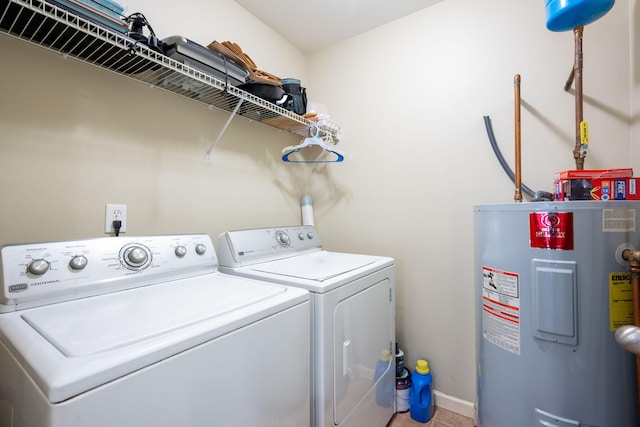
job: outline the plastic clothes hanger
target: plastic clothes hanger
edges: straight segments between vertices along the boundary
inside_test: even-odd
[[[344,154],[332,144],[331,144],[326,141],[319,135],[319,131],[317,125],[309,129],[310,136],[305,138],[299,145],[285,147],[281,152],[286,153],[282,156],[282,160],[286,162],[315,163],[342,162],[344,159]],[[327,152],[334,154],[336,158],[324,160],[319,160],[320,157],[314,160],[296,160],[288,158],[290,155],[299,151],[303,148],[310,146],[318,146]]]

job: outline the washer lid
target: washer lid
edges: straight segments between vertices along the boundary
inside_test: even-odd
[[[252,266],[252,270],[303,279],[317,281],[324,281],[373,264],[381,258],[379,257],[364,255],[322,251]]]
[[[5,346],[26,370],[51,403],[60,402],[187,350],[193,348],[278,313],[308,301],[309,293],[305,290],[215,273],[45,306],[0,315],[0,347]]]
[[[232,311],[284,292],[286,288],[245,281],[238,283],[223,281],[210,286],[155,286],[153,294],[145,293],[144,297],[137,297],[133,292],[127,297],[119,293],[113,293],[101,298],[89,298],[68,303],[47,306],[37,310],[28,311],[21,317],[50,343],[66,356],[73,357],[89,355],[114,349],[145,340],[157,335],[171,332],[208,319],[221,316]]]

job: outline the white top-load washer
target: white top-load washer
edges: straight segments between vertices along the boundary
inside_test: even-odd
[[[311,291],[312,311],[312,397],[313,427],[341,426],[346,427],[385,427],[395,411],[395,373],[393,353],[395,346],[394,275],[394,259],[386,257],[330,252],[322,250],[321,241],[313,226],[284,227],[231,231],[220,234],[218,244],[221,272],[305,289]]]
[[[300,289],[221,274],[217,269],[217,258],[211,240],[206,234],[145,237],[115,237],[62,242],[15,245],[2,247],[2,284],[0,296],[0,427],[119,427],[232,426],[297,427],[310,425],[310,311],[309,292]]]

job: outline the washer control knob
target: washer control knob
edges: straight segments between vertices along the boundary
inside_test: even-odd
[[[127,265],[134,267],[138,267],[142,265],[147,261],[148,257],[147,253],[142,247],[138,246],[132,246],[125,251],[125,255],[124,260]]]
[[[298,236],[299,240],[304,240],[306,236],[305,235],[304,233],[299,233]]]
[[[43,259],[37,259],[30,262],[27,268],[29,272],[35,275],[41,275],[47,272],[50,266],[49,262]]]
[[[198,255],[204,255],[207,249],[205,245],[200,243],[196,245],[195,250]]]
[[[282,231],[278,231],[276,234],[276,239],[279,244],[284,247],[288,247],[290,244],[290,239],[289,235]]]
[[[70,260],[69,265],[72,269],[77,270],[81,270],[85,268],[88,262],[88,259],[84,256],[80,255],[76,255],[78,256],[75,256]]]
[[[308,232],[307,235],[307,236],[309,239],[313,239],[315,237],[313,233],[312,232]]]
[[[187,252],[187,250],[185,246],[177,246],[175,249],[175,254],[176,256],[181,258],[185,256]]]

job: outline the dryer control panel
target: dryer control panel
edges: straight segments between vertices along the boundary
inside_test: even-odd
[[[0,313],[142,286],[214,272],[217,266],[217,259],[210,237],[205,234],[150,236],[144,237],[110,237],[71,241],[10,245],[3,247],[1,251],[2,271],[2,287],[0,297]]]
[[[220,234],[218,240],[218,249],[220,260],[220,266],[235,267],[284,258],[308,252],[320,251],[322,245],[314,227],[309,225],[296,226],[229,231]]]

